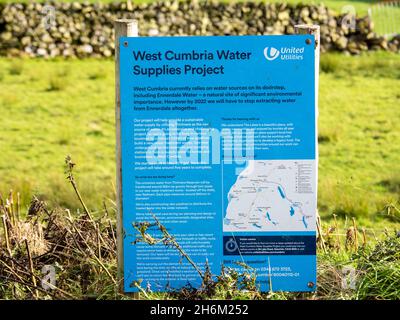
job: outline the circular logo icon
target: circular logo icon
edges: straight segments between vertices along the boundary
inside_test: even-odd
[[[238,246],[236,242],[233,238],[229,239],[225,244],[225,249],[229,252],[235,252],[238,248]]]
[[[266,59],[270,61],[274,60],[279,57],[280,52],[279,50],[273,47],[268,47],[264,48],[264,55]]]

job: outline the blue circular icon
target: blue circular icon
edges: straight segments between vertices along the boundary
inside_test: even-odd
[[[227,241],[225,245],[225,249],[229,252],[233,252],[237,250],[238,248],[238,246],[236,242],[232,237],[231,239]]]

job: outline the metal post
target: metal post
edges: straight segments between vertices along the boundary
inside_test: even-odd
[[[123,247],[124,231],[123,227],[122,188],[122,178],[121,155],[121,148],[120,113],[121,109],[120,88],[120,51],[119,47],[120,37],[134,37],[138,36],[138,25],[136,20],[124,19],[115,20],[114,26],[115,30],[115,115],[116,137],[116,171],[117,193],[117,252],[118,274],[119,287],[121,292],[123,292],[123,278],[124,264]]]
[[[316,166],[318,169],[318,114],[319,116],[318,107],[319,69],[320,59],[320,26],[316,25],[306,25],[295,25],[295,34],[306,34],[313,35],[315,40],[315,107],[316,117],[315,121],[316,135],[315,139],[316,139],[315,143],[316,147]],[[319,214],[317,209],[315,213],[316,217],[317,228],[319,232],[323,247],[324,249],[324,241],[321,227],[319,221]],[[316,170],[316,194],[317,196],[318,186],[318,170]]]

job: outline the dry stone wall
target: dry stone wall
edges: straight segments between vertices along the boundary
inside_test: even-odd
[[[339,15],[322,5],[290,5],[282,3],[244,2],[193,1],[168,1],[136,4],[124,2],[105,4],[100,3],[94,4],[76,2],[68,3],[51,2],[45,3],[16,3],[0,5],[0,55],[20,55],[50,57],[94,56],[99,57],[108,57],[113,54],[114,46],[113,21],[117,18],[131,18],[139,20],[140,35],[225,35],[290,34],[294,33],[294,25],[299,23],[316,24],[321,25],[321,45],[323,51],[339,51],[355,54],[369,50],[387,50],[400,52],[400,36],[395,37],[389,41],[385,38],[377,36],[373,31],[373,25],[367,17],[356,17]]]

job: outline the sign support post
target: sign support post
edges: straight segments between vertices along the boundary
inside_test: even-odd
[[[295,25],[295,30],[296,34],[307,34],[314,35],[315,39],[315,104],[317,117],[318,119],[318,98],[319,78],[319,74],[320,52],[320,26],[316,25],[306,25],[302,24],[304,25]]]
[[[315,126],[316,130],[316,144],[315,142],[316,149],[316,153],[317,167],[318,165],[318,121],[319,111],[318,107],[319,75],[320,53],[320,25],[311,25],[301,24],[299,25],[295,25],[295,30],[296,34],[307,34],[314,35],[315,39],[315,98],[316,120]],[[316,211],[316,219],[318,235],[321,240],[322,245],[325,251],[323,236],[320,227],[320,218],[317,209]],[[316,187],[318,191],[318,169],[316,172]]]
[[[123,240],[124,236],[123,223],[122,198],[122,175],[121,152],[121,135],[120,124],[121,118],[120,113],[121,109],[120,88],[120,37],[138,37],[138,25],[136,20],[128,19],[119,19],[114,22],[115,34],[115,109],[116,137],[116,165],[117,211],[117,252],[118,274],[118,281],[121,292],[123,292]]]

